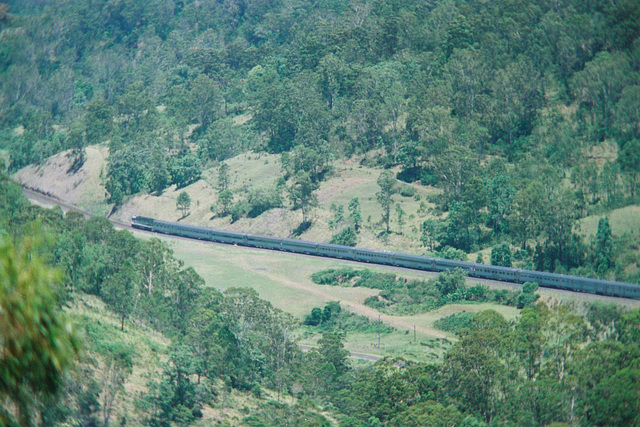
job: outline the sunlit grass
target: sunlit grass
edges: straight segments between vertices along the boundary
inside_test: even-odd
[[[589,216],[580,221],[580,232],[585,236],[595,236],[597,230],[599,218],[608,217],[611,228],[612,234],[619,236],[628,233],[640,233],[640,205],[633,205],[614,210],[606,214]]]
[[[310,278],[311,274],[321,270],[356,265],[350,262],[233,246],[227,246],[182,240],[168,239],[177,257],[196,270],[205,280],[207,285],[222,290],[232,287],[249,287],[255,289],[264,300],[302,320],[316,307],[323,307],[328,301],[341,301],[344,309],[364,315],[374,322],[378,320],[378,312],[363,305],[365,297],[380,293],[375,289],[330,286],[314,284]],[[437,319],[461,312],[477,312],[488,309],[495,309],[508,320],[514,320],[518,314],[518,309],[490,303],[475,304],[469,303],[447,305],[431,312],[410,316],[390,316],[381,314],[383,321],[398,330],[390,334],[381,334],[381,348],[377,348],[377,333],[347,333],[346,344],[350,351],[387,356],[409,358],[413,360],[439,361],[449,344],[440,336],[446,336],[440,331],[434,331],[433,324]],[[412,279],[427,279],[436,275],[432,273],[403,271],[400,275]],[[317,340],[317,336],[303,336],[302,343],[311,345]],[[366,268],[382,271],[386,268],[370,265]],[[456,339],[453,335],[447,334],[452,342]]]
[[[161,364],[167,360],[167,353],[170,343],[169,339],[156,331],[130,319],[125,322],[124,332],[120,330],[120,318],[106,308],[103,302],[96,297],[83,294],[78,294],[72,307],[67,312],[73,322],[75,332],[81,340],[83,344],[81,360],[91,361],[98,370],[95,379],[99,382],[103,381],[100,373],[107,369],[103,356],[98,351],[103,344],[109,347],[119,346],[132,351],[133,370],[126,380],[123,391],[119,396],[115,404],[115,410],[111,420],[114,425],[124,417],[130,420],[136,420],[134,400],[139,394],[147,391],[147,383],[153,378],[159,378],[162,368]],[[85,332],[85,328],[91,331],[93,343],[88,342],[88,336]]]

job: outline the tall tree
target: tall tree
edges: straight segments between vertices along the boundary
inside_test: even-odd
[[[491,251],[490,259],[491,265],[501,266],[506,267],[512,267],[512,256],[511,249],[508,243],[504,242],[495,246]]]
[[[301,171],[296,174],[293,183],[289,190],[289,195],[294,207],[302,209],[303,219],[302,224],[309,224],[309,216],[311,209],[318,204],[317,197],[314,193],[316,186],[312,181],[308,173]]]
[[[229,172],[229,168],[228,164],[223,162],[218,168],[217,187],[219,193],[221,193],[229,188],[230,181]]]
[[[477,171],[479,165],[477,157],[469,148],[459,145],[450,145],[446,149],[435,161],[434,169],[439,176],[443,187],[445,200],[445,208],[455,201],[460,201],[465,185],[473,175],[477,175]]]
[[[391,207],[393,204],[392,196],[397,192],[397,181],[391,171],[384,171],[378,176],[377,183],[380,187],[380,191],[376,193],[376,199],[381,206],[383,211],[382,216],[382,220],[386,227],[386,233],[390,233],[390,217]]]
[[[59,273],[46,265],[38,255],[37,241],[33,239],[24,240],[16,246],[10,238],[1,238],[0,243],[0,334],[2,338],[0,344],[0,395],[5,403],[9,402],[16,412],[7,410],[7,406],[0,407],[0,424],[32,426],[32,417],[36,409],[37,400],[54,395],[62,383],[64,373],[70,366],[79,348],[70,325],[59,310],[55,290],[60,277]]]
[[[618,161],[620,164],[622,171],[627,174],[629,178],[630,190],[632,196],[636,196],[638,184],[638,179],[640,176],[640,139],[634,139],[625,143],[618,155]]]
[[[139,279],[137,272],[131,262],[127,262],[119,268],[117,272],[106,280],[102,287],[102,296],[107,304],[121,319],[121,331],[124,331],[124,323],[127,318],[131,316],[135,307],[138,296],[138,288],[137,283]]]
[[[486,422],[490,423],[495,415],[501,399],[501,385],[504,381],[505,369],[496,353],[503,346],[502,337],[492,330],[484,330],[467,335],[456,346],[447,353],[444,364],[445,380],[446,387],[451,396],[458,402],[459,407],[482,414]]]
[[[182,215],[184,219],[189,213],[191,205],[191,199],[189,195],[186,191],[182,191],[178,196],[177,200],[176,201],[176,208],[181,211],[182,211]]]
[[[529,239],[537,237],[540,229],[541,213],[540,201],[544,199],[543,188],[539,182],[535,181],[516,193],[514,200],[513,209],[509,217],[510,229],[515,233],[519,240],[522,248],[526,248]]]
[[[516,192],[515,188],[511,184],[509,178],[504,175],[498,175],[489,180],[487,184],[487,189],[488,201],[487,205],[490,224],[496,234],[504,233],[508,231],[508,223],[507,219],[511,212],[514,197]]]
[[[349,355],[348,351],[344,349],[344,345],[342,337],[332,332],[325,332],[322,336],[318,343],[320,346],[318,350],[325,361],[333,365],[337,376],[342,375],[349,369],[347,359]]]
[[[195,120],[201,127],[204,133],[210,124],[217,119],[220,106],[220,95],[219,90],[214,81],[204,74],[201,74],[190,83],[189,99],[188,107],[189,105],[190,118]]]
[[[586,64],[584,70],[575,74],[572,84],[574,92],[579,100],[588,108],[591,116],[591,125],[595,131],[595,137],[600,140],[611,136],[611,126],[613,109],[621,95],[623,89],[632,79],[632,72],[629,59],[626,54],[619,52],[611,53],[604,51],[597,54],[594,59]]]
[[[601,276],[605,275],[615,264],[615,253],[614,244],[608,217],[604,217],[599,219],[593,250],[593,262],[594,268],[599,274]]]
[[[356,232],[360,232],[359,231],[362,221],[360,205],[358,198],[354,198],[350,200],[348,207],[349,213],[349,218],[351,221]]]

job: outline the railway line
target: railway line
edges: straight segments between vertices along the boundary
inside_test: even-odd
[[[139,216],[133,216],[131,221],[134,228],[171,235],[193,238],[199,240],[301,254],[390,266],[401,267],[415,270],[439,272],[457,269],[462,269],[471,277],[517,283],[535,282],[540,286],[557,289],[632,299],[640,299],[640,286],[632,284],[528,270],[475,263],[386,251],[381,251],[294,239],[269,237],[181,224]]]
[[[134,217],[131,224],[110,219],[114,226],[121,229],[136,230],[148,233],[161,233],[180,239],[196,239],[216,243],[251,247],[259,249],[284,251],[305,256],[320,256],[355,262],[377,264],[389,268],[416,270],[435,273],[454,268],[462,268],[478,282],[493,285],[498,284],[516,286],[526,281],[535,281],[542,287],[570,291],[586,292],[585,297],[588,293],[628,299],[640,299],[640,289],[638,285],[516,269],[397,253],[356,248],[290,239],[281,239],[179,224],[142,217]],[[35,189],[23,186],[23,191],[28,198],[36,203],[48,206],[59,205],[64,211],[69,210],[80,212],[87,217],[95,216],[91,213],[84,211],[54,196]]]

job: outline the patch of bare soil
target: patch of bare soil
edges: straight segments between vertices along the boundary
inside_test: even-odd
[[[355,301],[342,300],[341,304],[353,312],[373,320],[377,320],[379,318],[384,322],[399,329],[410,330],[414,328],[414,324],[399,318],[382,313],[363,304]],[[294,289],[303,291],[321,298],[328,301],[335,299],[335,295],[321,286],[313,284],[308,284],[295,281],[283,276],[275,274],[267,270],[259,270],[253,269],[256,273],[268,278],[284,286]],[[427,335],[439,338],[455,339],[454,337],[444,333],[435,329],[419,326],[416,330]],[[249,269],[253,267],[247,263],[244,268]],[[249,259],[243,258],[244,262]]]
[[[333,178],[322,184],[320,189],[316,192],[319,204],[329,203],[334,199],[342,194],[350,192],[362,186],[376,181],[376,177],[372,175],[351,176],[347,177],[343,176],[338,176]],[[343,173],[346,171],[339,171]]]
[[[69,151],[56,154],[47,160],[44,164],[27,166],[14,174],[13,178],[24,185],[54,196],[61,200],[85,210],[103,214],[107,211],[108,207],[104,201],[106,192],[101,177],[104,173],[108,156],[108,148],[103,146],[88,146],[86,150],[86,159],[82,167],[76,172],[69,171],[74,160],[69,157]]]

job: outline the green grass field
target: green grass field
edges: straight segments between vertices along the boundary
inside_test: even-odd
[[[321,307],[329,301],[340,301],[344,309],[365,316],[374,321],[380,317],[383,322],[395,327],[397,332],[381,336],[381,348],[377,348],[377,334],[353,333],[347,336],[347,348],[352,351],[387,356],[399,356],[420,360],[438,360],[447,346],[444,339],[455,340],[454,336],[435,329],[432,324],[437,320],[455,313],[480,311],[490,309],[496,310],[508,320],[514,320],[520,311],[515,308],[489,303],[476,304],[472,303],[451,304],[430,312],[411,316],[393,316],[380,313],[362,303],[369,296],[378,294],[379,290],[363,288],[339,287],[314,284],[310,278],[311,274],[320,270],[349,266],[366,267],[361,264],[344,261],[248,248],[182,240],[164,237],[174,250],[176,256],[197,271],[205,280],[207,285],[222,290],[232,287],[249,287],[255,289],[262,298],[270,302],[276,307],[292,314],[302,320],[315,307]],[[572,304],[577,308],[596,300],[604,300],[624,305],[632,308],[640,306],[640,301],[606,298],[588,294],[581,294],[551,289],[540,289],[539,293],[544,301],[550,304],[562,301]],[[410,279],[426,279],[434,277],[435,273],[391,269],[397,274]],[[497,282],[481,282],[493,288],[518,289],[518,286]],[[304,336],[301,342],[312,346],[319,336]],[[390,271],[387,267],[367,265],[366,268],[383,271]],[[469,286],[478,283],[478,279],[469,279]],[[417,334],[414,339],[414,326]]]
[[[347,348],[351,351],[380,355],[404,357],[418,360],[437,361],[456,338],[434,329],[433,322],[442,317],[465,311],[475,312],[487,309],[497,310],[509,320],[516,318],[518,309],[492,304],[459,304],[449,305],[428,313],[411,316],[392,316],[380,313],[363,305],[364,298],[379,293],[376,289],[341,287],[314,284],[309,277],[312,273],[324,269],[341,267],[354,264],[349,262],[232,246],[219,245],[171,239],[167,239],[178,258],[183,260],[187,266],[192,266],[205,280],[207,285],[222,290],[232,287],[249,287],[255,289],[262,298],[270,302],[276,307],[292,314],[301,320],[315,307],[320,307],[330,301],[340,301],[343,308],[377,321],[380,315],[382,321],[395,327],[397,332],[381,335],[381,348],[377,348],[377,333],[352,333],[347,336]],[[423,279],[433,277],[433,273],[403,272],[403,277]],[[319,336],[303,336],[301,342],[312,346]],[[377,269],[374,265],[368,268]]]
[[[594,236],[596,233],[599,219],[608,216],[612,232],[615,236],[620,236],[626,233],[640,233],[640,205],[633,205],[611,211],[611,212],[605,215],[597,215],[586,217],[580,221],[580,231],[585,236]]]

